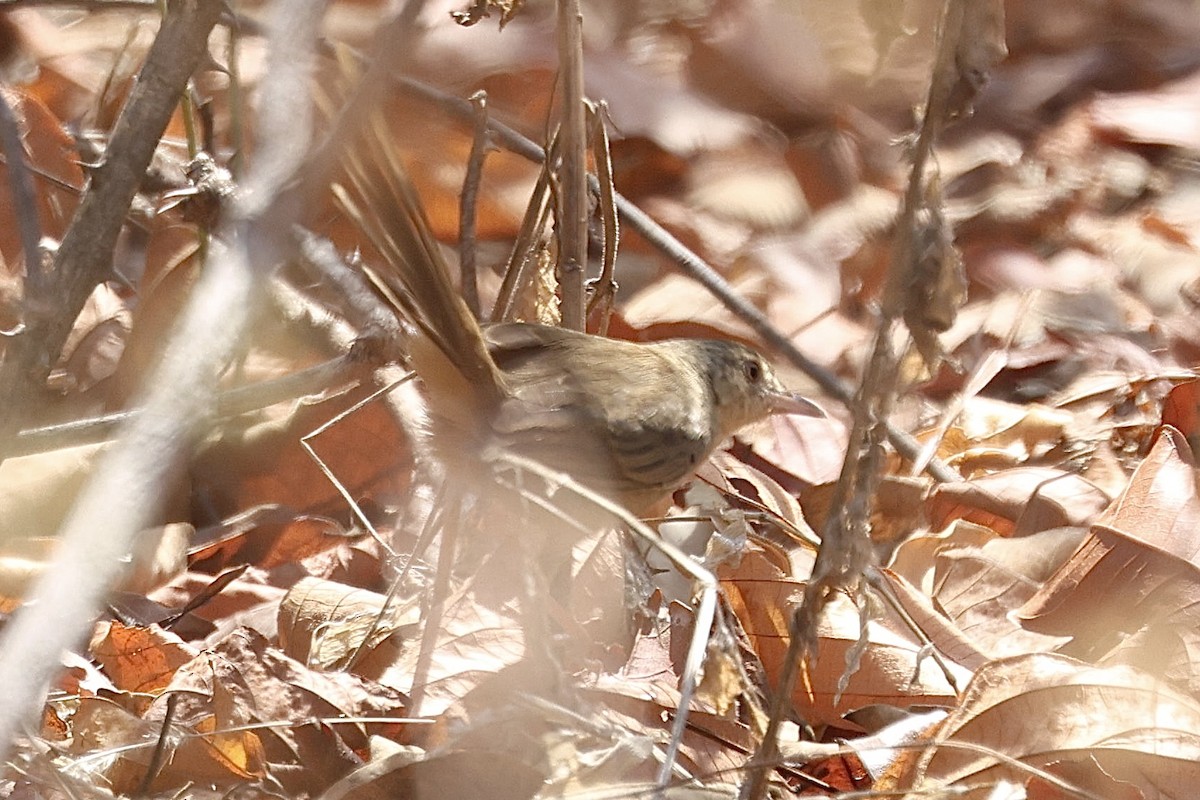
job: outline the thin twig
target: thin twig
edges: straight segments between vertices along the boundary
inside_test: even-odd
[[[370,643],[393,611],[393,607],[401,589],[408,585],[408,576],[417,560],[423,556],[425,551],[432,542],[436,534],[435,525],[437,517],[436,513],[426,517],[420,534],[401,571],[392,581],[381,608],[364,635],[345,661],[344,670],[352,672],[369,651]],[[445,496],[439,496],[435,506],[440,508]],[[410,691],[410,714],[413,707],[412,695]],[[392,552],[390,545],[386,550]]]
[[[236,180],[242,175],[245,156],[245,96],[243,91],[240,67],[241,40],[243,35],[241,16],[234,15],[228,26],[228,40],[226,54],[226,67],[229,78],[228,96],[229,114],[229,142],[232,152],[227,167]]]
[[[396,554],[392,547],[378,532],[351,493],[316,451],[310,441],[336,424],[356,413],[362,408],[416,377],[414,373],[408,372],[395,380],[381,387],[369,395],[300,438],[300,444],[322,473],[344,500],[361,525],[389,556],[394,558]]]
[[[38,579],[28,600],[0,635],[0,759],[37,711],[63,650],[80,642],[131,549],[135,535],[159,514],[166,492],[210,414],[217,374],[228,363],[264,283],[257,257],[270,255],[271,227],[281,222],[271,199],[280,197],[280,186],[261,182],[249,187],[251,196],[270,199],[260,204],[240,204],[215,241],[160,364],[146,382],[142,414],[124,427],[121,438],[102,458],[60,531],[55,560]],[[116,128],[108,159],[93,182],[59,254],[69,291],[89,290],[109,262],[117,231],[185,81],[207,53],[207,37],[224,4],[211,0],[174,0]],[[318,14],[297,0],[283,0],[272,11],[278,23],[273,45],[285,44],[298,65],[315,39]],[[26,347],[21,358],[6,362],[4,370],[27,382],[48,366],[24,361],[37,353],[58,353],[61,338],[42,351]],[[279,84],[291,84],[294,74],[269,74],[263,85],[264,103],[278,102]],[[42,329],[50,335],[64,334],[74,316],[63,315]],[[274,146],[274,138],[297,135],[294,127],[287,134],[259,128],[264,138],[260,155]],[[290,179],[290,175],[266,173],[267,178]],[[106,198],[113,208],[95,209]]]
[[[530,276],[530,266],[548,218],[551,197],[550,184],[549,161],[541,161],[541,168],[524,215],[521,226],[515,239],[509,261],[492,311],[491,322],[511,321],[514,313],[516,301],[528,284]],[[552,154],[557,150],[558,140],[556,134],[551,137],[550,150]]]
[[[582,17],[579,0],[558,0],[558,32],[559,78],[562,91],[561,135],[562,142],[559,187],[560,202],[558,218],[559,272],[562,323],[565,328],[581,331],[585,329],[585,284],[588,244],[588,175],[586,165],[586,137],[584,95]]]
[[[604,236],[604,246],[601,272],[594,284],[594,289],[588,304],[588,316],[596,309],[600,308],[600,318],[596,330],[599,335],[606,335],[616,296],[615,264],[619,247],[619,221],[615,200],[616,194],[610,148],[605,122],[607,106],[602,102],[597,104],[589,104],[588,109],[591,126],[591,135]]]
[[[33,8],[50,6],[63,8],[82,9],[95,12],[113,10],[136,10],[153,11],[157,9],[159,0],[0,0],[0,10],[10,10],[20,8]]]
[[[459,255],[460,259],[460,291],[468,307],[477,320],[481,318],[481,306],[478,288],[476,260],[477,251],[476,244],[477,201],[485,157],[489,149],[487,99],[486,92],[481,90],[471,96],[470,101],[475,111],[472,144],[460,199]]]
[[[778,730],[798,670],[816,658],[818,646],[817,624],[828,601],[834,594],[861,588],[870,557],[869,525],[870,499],[882,473],[881,430],[885,429],[896,391],[897,360],[893,350],[894,330],[903,307],[897,300],[911,276],[916,257],[911,253],[916,212],[925,195],[926,167],[938,132],[946,121],[946,106],[955,76],[952,59],[961,33],[964,0],[945,0],[938,26],[934,59],[926,104],[920,122],[906,194],[896,224],[896,232],[882,310],[871,355],[850,408],[854,416],[845,459],[830,505],[832,510],[822,530],[822,543],[802,600],[793,611],[789,627],[790,640],[768,725],[742,796],[750,800],[761,800],[766,793],[770,765],[778,759]],[[854,661],[846,666],[847,671],[857,668]],[[914,461],[917,454],[904,454]]]
[[[110,275],[114,248],[128,210],[178,100],[191,74],[199,68],[207,54],[207,37],[224,7],[220,0],[183,0],[173,3],[147,55],[145,65],[116,124],[103,163],[98,166],[59,249],[43,296],[31,299],[36,303],[52,304],[57,312],[30,318],[25,333],[10,340],[0,372],[0,460],[29,405],[35,403],[79,313],[94,287]]]
[[[462,496],[451,490],[437,507],[436,522],[431,518],[430,523],[440,528],[441,540],[437,555],[434,582],[430,595],[430,603],[423,620],[423,629],[413,673],[413,682],[410,694],[409,716],[420,716],[439,636],[452,577],[463,505]]]
[[[631,201],[617,193],[614,197],[617,209],[625,223],[688,275],[704,286],[727,308],[756,332],[766,344],[811,378],[828,394],[848,406],[853,402],[854,390],[831,372],[807,357],[752,304],[739,294],[710,266],[698,255],[679,241]],[[470,103],[414,79],[396,78],[398,85],[409,94],[430,102],[464,120],[472,119]],[[497,143],[533,162],[545,162],[545,153],[535,142],[493,118],[488,125]],[[920,454],[920,445],[912,436],[884,421],[889,440],[900,454],[910,460]],[[927,470],[937,481],[956,481],[961,476],[936,457],[927,464]],[[598,182],[594,176],[588,176],[592,191],[598,191]]]
[[[340,356],[285,376],[223,391],[216,399],[216,416],[218,420],[228,419],[327,390],[360,368],[352,357]],[[131,410],[21,431],[11,447],[10,456],[17,457],[105,441],[114,437],[120,426],[131,422],[144,414],[144,409],[136,408]]]
[[[306,267],[311,275],[323,285],[331,285],[339,291],[354,330],[360,332],[360,340],[383,340],[382,361],[397,355],[402,329],[395,312],[372,291],[363,273],[344,262],[336,247],[328,240],[298,226],[293,231],[302,258],[300,263]]]
[[[167,697],[164,715],[155,747],[150,762],[134,796],[141,797],[148,795],[154,780],[161,771],[167,760],[170,741],[170,731],[181,695],[177,692],[170,692]]]
[[[38,211],[29,169],[24,154],[24,150],[16,116],[5,94],[0,91],[0,143],[5,153],[9,185],[25,260],[27,296],[42,299],[46,297],[46,277],[40,252],[41,228],[38,218]],[[33,306],[25,310],[34,315],[47,313],[50,309]]]
[[[963,687],[959,686],[958,681],[945,658],[926,632],[904,605],[893,586],[875,566],[866,571],[866,580],[868,585],[877,592],[908,629],[920,642],[924,648],[928,648],[929,655],[941,672],[945,680],[957,696],[961,696]],[[914,669],[914,675],[910,682],[915,682],[922,664],[922,658],[918,656]]]
[[[83,194],[84,189],[48,172],[37,165],[26,163],[25,167],[29,174],[43,180],[52,186],[73,196],[79,196]],[[7,158],[0,152],[0,164],[8,165]]]
[[[538,462],[512,453],[501,453],[496,456],[496,466],[507,465],[536,476],[557,490],[566,491],[582,499],[611,517],[624,523],[631,533],[658,551],[698,585],[699,602],[694,615],[695,622],[680,681],[680,697],[678,710],[672,728],[672,737],[657,777],[658,789],[666,789],[676,769],[691,703],[695,696],[709,636],[715,619],[718,595],[718,584],[712,572],[676,545],[660,536],[622,506],[578,482],[565,473],[550,469]]]
[[[187,152],[189,159],[194,159],[199,153],[201,148],[198,137],[193,93],[186,86],[179,99],[179,109],[184,128],[187,147]],[[165,19],[168,11],[168,0],[157,0],[159,15]],[[204,253],[206,234],[201,225],[198,235],[200,237],[201,253]]]
[[[175,474],[212,409],[212,390],[218,370],[228,361],[254,301],[256,276],[242,250],[220,246],[204,268],[161,365],[149,378],[142,413],[122,427],[120,439],[97,464],[91,480],[62,526],[56,557],[37,582],[27,603],[0,634],[0,682],[10,690],[0,694],[0,749],[6,751],[39,705],[62,651],[80,642],[129,551],[136,533],[152,523]]]

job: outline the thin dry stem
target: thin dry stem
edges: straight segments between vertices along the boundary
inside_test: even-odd
[[[343,260],[337,249],[331,242],[298,226],[293,232],[302,257],[299,262],[320,285],[333,287],[339,292],[353,329],[358,334],[348,341],[341,337],[334,344],[340,348],[351,346],[353,339],[382,343],[381,349],[385,355],[399,355],[402,327],[393,310],[384,303],[372,289],[361,271],[352,267]]]
[[[512,321],[517,299],[529,283],[531,276],[531,266],[540,237],[548,219],[551,194],[549,164],[552,159],[541,162],[542,166],[514,244],[501,286],[491,314],[491,322]],[[553,135],[550,142],[550,152],[554,154],[558,145],[558,137]]]
[[[711,629],[715,619],[718,595],[716,578],[710,571],[674,544],[662,538],[622,506],[579,483],[567,474],[550,469],[535,461],[509,453],[499,454],[497,461],[537,476],[552,486],[572,493],[625,524],[630,532],[658,551],[698,585],[699,602],[694,615],[695,622],[681,677],[679,706],[672,729],[672,738],[657,777],[658,788],[664,789],[668,786],[677,767],[678,756],[687,722],[690,705],[695,695]]]
[[[460,291],[469,309],[476,319],[481,318],[481,306],[478,288],[476,258],[477,253],[476,242],[477,201],[485,157],[490,147],[487,129],[488,116],[486,91],[478,91],[469,98],[475,110],[472,144],[460,199],[459,255],[460,259]]]
[[[274,405],[325,391],[353,375],[359,365],[350,356],[338,356],[327,361],[285,376],[227,390],[215,398],[215,419],[219,421],[258,411]],[[16,457],[46,452],[57,449],[101,442],[112,439],[122,425],[130,424],[145,413],[144,409],[136,408],[128,411],[20,431],[11,447],[9,455]]]
[[[140,74],[115,126],[102,164],[97,167],[71,224],[55,256],[54,267],[40,297],[28,297],[31,308],[54,309],[54,313],[32,315],[23,334],[10,339],[0,371],[0,459],[30,405],[36,401],[74,323],[92,289],[111,274],[113,251],[124,220],[170,117],[189,78],[207,55],[207,39],[224,6],[216,0],[183,0],[172,4],[150,49]]]
[[[348,506],[364,528],[389,556],[394,558],[396,554],[387,541],[381,537],[345,485],[338,479],[332,470],[317,453],[310,441],[334,425],[355,413],[363,407],[411,380],[415,377],[415,373],[408,372],[372,393],[348,409],[329,420],[300,439],[301,446],[346,502]]]
[[[753,329],[767,345],[813,379],[826,393],[849,406],[853,401],[854,391],[834,374],[809,358],[793,345],[788,336],[776,328],[759,309],[736,292],[720,275],[697,254],[679,241],[631,201],[618,193],[613,196],[617,210],[624,222],[686,274],[708,289],[724,306]],[[400,87],[412,95],[430,102],[464,120],[472,119],[470,103],[415,80],[401,77],[397,82]],[[509,127],[492,119],[488,127],[498,144],[521,156],[537,163],[546,163],[546,154],[536,143]],[[920,454],[920,445],[912,436],[884,421],[889,440],[901,455],[911,459]],[[937,458],[929,460],[927,471],[938,481],[956,481],[959,475]],[[588,176],[592,191],[599,191],[596,176]]]
[[[46,276],[40,253],[41,228],[29,168],[25,158],[21,134],[14,111],[4,93],[0,91],[0,138],[7,168],[8,180],[24,255],[26,276],[26,289],[29,296],[40,299],[46,296]],[[26,309],[36,314],[41,310],[36,308]]]
[[[893,345],[895,326],[904,309],[895,299],[904,295],[903,288],[913,280],[913,268],[920,256],[914,251],[916,214],[926,195],[926,169],[937,137],[948,118],[948,99],[958,76],[953,61],[960,37],[964,3],[972,0],[945,0],[928,96],[912,155],[910,179],[896,227],[892,260],[871,356],[851,406],[853,419],[845,461],[830,504],[832,511],[822,531],[822,544],[801,603],[794,612],[788,632],[791,638],[768,726],[743,796],[752,800],[761,800],[767,789],[768,765],[776,760],[778,752],[778,731],[801,661],[815,660],[818,646],[817,623],[827,602],[836,592],[861,590],[870,561],[869,516],[873,492],[881,478],[883,432],[895,398],[898,367]]]
[[[559,192],[560,202],[558,220],[559,261],[562,325],[569,329],[582,331],[585,327],[585,284],[588,243],[588,175],[586,167],[586,140],[583,67],[582,16],[579,0],[558,0],[558,26],[559,74],[562,91],[562,112],[561,116],[562,158],[559,176]]]
[[[604,247],[601,272],[594,284],[594,290],[588,305],[588,316],[597,308],[601,309],[597,332],[601,335],[606,335],[618,288],[615,279],[615,267],[619,243],[619,223],[615,199],[616,194],[609,140],[605,124],[606,106],[601,103],[597,105],[589,104],[588,111],[591,124],[593,155],[595,163],[604,235]]]
[[[953,689],[956,695],[960,695],[962,689],[945,659],[924,630],[900,600],[891,584],[883,577],[877,568],[870,568],[866,575],[867,584],[878,593],[909,630],[921,643],[924,648],[929,648],[929,656],[938,667],[949,686]],[[922,657],[918,657],[915,670],[919,671]]]
[[[434,582],[429,606],[424,616],[422,634],[413,675],[413,681],[410,697],[409,715],[415,717],[420,716],[429,676],[445,609],[445,602],[449,595],[461,518],[462,497],[453,492],[448,492],[435,511],[437,529],[441,531],[441,541],[438,550]]]

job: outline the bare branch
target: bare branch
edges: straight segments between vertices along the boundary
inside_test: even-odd
[[[180,0],[171,4],[133,90],[115,126],[103,163],[96,169],[70,227],[56,255],[54,267],[42,297],[28,298],[30,309],[53,309],[53,313],[34,314],[28,319],[26,332],[11,341],[0,371],[0,458],[28,405],[36,401],[78,315],[95,286],[110,277],[114,247],[126,215],[167,124],[191,74],[199,68],[207,54],[207,37],[224,8],[220,0]]]
[[[588,242],[588,188],[586,164],[586,134],[583,92],[582,16],[579,0],[558,0],[559,76],[562,89],[561,140],[561,158],[558,215],[559,270],[562,322],[563,326],[575,330],[585,330],[585,304],[584,281],[586,274]]]
[[[258,149],[264,161],[249,195],[212,241],[208,259],[160,364],[146,383],[140,414],[123,426],[120,438],[98,463],[95,474],[64,523],[56,558],[32,589],[30,600],[0,634],[0,679],[7,690],[0,695],[0,752],[6,752],[39,709],[62,652],[83,638],[129,553],[138,532],[155,520],[174,477],[214,408],[216,378],[234,351],[271,264],[255,261],[272,253],[279,237],[271,231],[297,202],[281,189],[292,173],[279,168],[282,159],[269,151],[279,143],[267,138]],[[96,176],[68,238],[75,236],[70,254],[59,261],[70,269],[69,288],[87,293],[110,261],[112,244],[142,174],[131,168],[148,163],[184,82],[206,50],[207,35],[223,6],[214,0],[175,0],[117,127],[108,161]],[[263,87],[263,104],[280,103],[286,98],[313,47],[320,14],[301,0],[284,0],[274,8],[273,47],[285,46],[293,60],[270,74]],[[88,210],[109,194],[116,209],[104,213]],[[80,250],[86,246],[99,255],[88,258]],[[307,104],[307,94],[286,101]],[[292,109],[303,118],[306,109]],[[270,127],[259,130],[270,137]]]

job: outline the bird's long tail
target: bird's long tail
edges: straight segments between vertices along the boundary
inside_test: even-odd
[[[364,268],[376,287],[424,336],[437,352],[415,342],[413,356],[416,368],[436,396],[438,382],[445,383],[446,398],[465,391],[478,403],[494,408],[507,392],[503,375],[488,352],[481,328],[450,280],[448,266],[430,226],[417,193],[393,145],[385,122],[378,113],[372,114],[356,137],[349,141],[342,157],[347,183],[334,185],[334,194],[343,212],[356,224],[385,261],[378,269]],[[446,366],[457,372],[457,376],[443,374]],[[438,353],[445,364],[437,365]]]

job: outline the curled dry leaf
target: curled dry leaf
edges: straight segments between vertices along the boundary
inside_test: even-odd
[[[1186,437],[1194,458],[1200,450],[1200,381],[1190,380],[1175,386],[1168,394],[1164,402],[1162,412],[1162,423],[1178,430]]]
[[[313,577],[305,577],[292,587],[279,603],[278,624],[280,647],[290,657],[321,670],[343,669],[350,665],[349,660],[361,647],[364,655],[394,659],[399,655],[394,646],[381,653],[376,653],[392,634],[419,621],[417,597],[399,598],[389,604],[387,596],[363,589]]]
[[[935,560],[938,553],[947,548],[979,546],[998,537],[996,532],[986,527],[958,519],[940,531],[928,532],[911,537],[897,546],[888,565],[889,570],[899,575],[926,595],[932,595],[935,578]]]
[[[813,485],[835,481],[841,466],[848,438],[848,430],[843,423],[830,417],[821,418],[792,415],[778,415],[739,433],[738,438],[748,442],[754,454],[763,460],[771,469],[758,465],[765,471],[779,470],[806,484]]]
[[[785,528],[793,541],[806,541],[812,544],[818,540],[795,497],[768,474],[741,460],[733,452],[719,451],[711,457],[709,465],[697,473],[716,486],[729,492],[731,496],[744,498],[767,513],[769,520]],[[766,463],[764,468],[772,468],[774,464]]]
[[[465,27],[470,27],[491,16],[492,12],[496,12],[499,16],[499,26],[502,30],[505,25],[513,19],[523,4],[523,0],[475,0],[471,4],[463,9],[451,12],[451,17],[456,23]]]
[[[892,595],[922,635],[937,651],[963,667],[974,670],[989,659],[975,640],[961,629],[935,606],[933,600],[920,592],[900,575],[881,569],[880,574]]]
[[[934,559],[935,575],[931,596],[937,606],[971,642],[973,646],[991,658],[1034,652],[1051,651],[1068,641],[1065,637],[1045,635],[1022,629],[1010,613],[1034,595],[1057,564],[1065,560],[1081,540],[1084,532],[1078,528],[1063,528],[1038,533],[1017,540],[998,538],[978,546],[943,547]]]
[[[675,689],[663,682],[641,680],[631,675],[605,674],[600,676],[589,695],[603,702],[602,716],[625,741],[625,747],[630,749],[656,741],[668,734],[669,724],[667,717],[678,709],[679,694]],[[746,725],[726,715],[714,714],[711,709],[694,706],[689,714],[689,724],[681,746],[681,761],[693,774],[710,775],[731,774],[745,766],[747,756],[753,745],[751,732]],[[652,750],[647,749],[641,761],[636,764],[637,771],[628,770],[625,777],[637,775],[648,777],[654,764]]]
[[[902,314],[916,347],[930,371],[935,369],[943,354],[938,335],[952,327],[959,311],[966,299],[967,283],[961,256],[954,242],[954,232],[946,216],[939,181],[931,180],[927,185],[921,206],[914,211],[912,218],[914,230],[910,233],[906,280],[895,297],[884,296],[885,308],[892,314]]]
[[[436,717],[459,702],[486,681],[522,659],[525,654],[525,636],[514,594],[520,587],[511,570],[504,573],[508,581],[507,588],[477,584],[464,588],[448,598],[424,689],[420,712],[424,716]],[[381,671],[378,680],[385,685],[407,693],[411,693],[419,647],[413,641],[396,660]],[[530,675],[531,684],[518,690],[536,693],[545,688],[545,675]],[[485,583],[498,579],[493,575]]]
[[[273,774],[289,792],[318,792],[358,763],[368,751],[370,733],[393,733],[398,729],[388,722],[338,724],[337,719],[353,717],[401,717],[405,702],[399,693],[349,673],[316,673],[284,655],[256,633],[242,627],[177,670],[170,684],[146,716],[161,722],[170,693],[177,693],[174,721],[195,735],[182,739],[156,785],[165,789],[201,775],[221,786],[264,775],[269,761]],[[278,769],[280,765],[303,766],[303,770]],[[283,723],[254,727],[258,722]]]
[[[115,373],[131,329],[131,316],[128,299],[123,297],[110,284],[101,284],[94,289],[77,318],[63,348],[64,358],[50,377],[52,384],[62,392],[84,392]]]
[[[968,476],[973,469],[982,468],[988,453],[996,453],[995,460],[1014,466],[1043,455],[1071,440],[1077,426],[1073,413],[1035,403],[1020,405],[977,395],[966,399],[958,416],[939,442],[936,456],[958,466]],[[924,440],[933,431],[918,436]]]
[[[799,681],[792,697],[793,704],[810,724],[838,724],[845,712],[870,703],[941,705],[955,702],[955,692],[937,666],[922,653],[922,645],[894,614],[887,612],[866,622],[867,645],[858,670],[850,677],[847,689],[839,694],[838,686],[845,670],[847,653],[857,645],[862,630],[858,607],[840,593],[829,602],[818,624],[819,659]],[[729,601],[772,680],[780,672],[788,644],[788,621],[803,593],[804,583],[770,576],[773,569],[750,552],[743,561],[742,571],[721,580]],[[960,686],[965,684],[971,673],[953,662],[949,666]]]
[[[217,625],[223,625],[228,630],[255,616],[255,612],[266,608],[272,611],[268,623],[274,622],[274,608],[284,594],[284,589],[268,584],[268,576],[260,569],[252,567],[214,578],[211,574],[194,571],[185,572],[167,584],[147,595],[147,599],[168,608],[178,610],[188,608],[196,601],[200,603],[173,627],[182,633],[186,627],[189,640],[201,639],[212,632]],[[264,634],[274,635],[274,625],[269,628],[259,619],[259,627],[264,628]]]
[[[1025,786],[1035,779],[1041,785],[1061,781],[1098,797],[1125,796],[1116,788],[1123,783],[1142,793],[1138,796],[1178,800],[1193,797],[1200,774],[1200,704],[1145,673],[1126,667],[1096,668],[1059,655],[1037,654],[997,660],[980,668],[961,700],[925,746],[913,751],[872,787],[877,791],[926,792],[951,789],[957,797],[984,798],[1002,780]],[[1048,796],[1068,796],[1057,792]]]
[[[1200,496],[1196,483],[1196,472],[1187,443],[1179,432],[1164,426],[1151,451],[1133,475],[1126,490],[1093,525],[1088,539],[1019,613],[1027,627],[1040,632],[1074,637],[1067,652],[1089,658],[1101,657],[1136,630],[1161,624],[1196,626],[1196,609],[1200,603]],[[1148,668],[1163,669],[1173,666],[1163,653],[1147,653],[1144,662]],[[1188,657],[1189,683],[1200,683],[1200,666]]]
[[[1108,503],[1108,498],[1101,490],[1075,474],[1056,469],[1040,467],[1020,467],[999,472],[968,481],[939,485],[930,495],[927,511],[932,527],[940,528],[959,518],[986,526],[1005,536],[1024,536],[1042,530],[1066,526],[1089,524]]]

